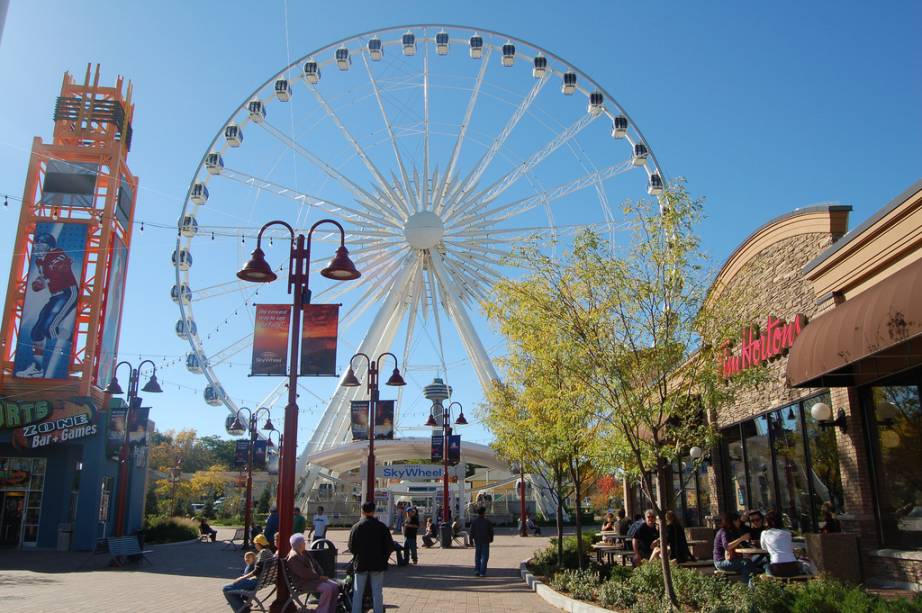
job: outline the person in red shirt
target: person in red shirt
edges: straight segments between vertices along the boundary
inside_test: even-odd
[[[46,233],[36,235],[33,245],[33,260],[39,274],[31,283],[31,291],[40,292],[47,288],[51,295],[41,310],[33,326],[30,334],[33,350],[33,362],[23,369],[17,372],[15,376],[29,378],[45,378],[48,364],[45,353],[45,346],[50,340],[53,346],[62,332],[66,334],[67,330],[62,330],[62,325],[75,310],[78,296],[77,282],[72,271],[72,260],[64,251],[57,246],[55,236]]]

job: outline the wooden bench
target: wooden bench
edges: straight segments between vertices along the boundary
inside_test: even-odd
[[[244,604],[241,608],[236,610],[236,613],[240,613],[245,610],[251,610],[254,606],[264,613],[268,613],[266,605],[274,594],[276,589],[279,565],[279,560],[271,557],[263,566],[254,589],[250,590],[239,589],[229,591],[240,596],[244,599]],[[271,588],[271,591],[260,598],[259,592],[266,588]]]
[[[153,550],[142,550],[137,536],[124,536],[122,537],[110,537],[106,539],[106,546],[111,557],[110,564],[114,566],[123,566],[129,561],[136,561],[140,562],[145,560],[149,563],[152,562],[145,556]]]
[[[808,575],[804,574],[784,577],[772,575],[765,573],[760,575],[760,579],[780,582],[784,584],[797,583],[804,583],[817,578],[815,575]]]
[[[241,541],[241,547],[242,547],[245,534],[245,530],[242,528],[236,528],[233,536],[229,539],[224,539],[223,542],[225,545],[223,549],[231,549],[236,548],[236,541]]]
[[[603,564],[603,555],[607,557],[607,564],[614,564],[614,555],[626,552],[621,546],[601,543],[594,543],[591,547],[596,553],[597,560],[599,564]]]

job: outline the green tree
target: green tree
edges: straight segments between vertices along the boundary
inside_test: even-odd
[[[662,525],[671,502],[667,475],[672,464],[684,457],[691,446],[708,446],[714,441],[713,417],[718,408],[728,402],[737,387],[751,382],[757,371],[752,371],[727,383],[721,378],[718,367],[722,339],[732,337],[734,306],[740,297],[724,291],[720,300],[707,301],[709,285],[695,229],[701,217],[701,201],[690,198],[681,184],[665,193],[658,202],[627,202],[624,210],[631,227],[630,239],[614,244],[589,231],[577,235],[568,253],[558,260],[543,253],[534,243],[517,252],[517,263],[529,270],[526,279],[500,282],[492,308],[503,318],[501,328],[515,347],[519,338],[531,339],[523,347],[525,354],[540,362],[546,358],[535,344],[543,341],[562,353],[558,364],[566,380],[577,382],[579,398],[591,398],[591,408],[597,421],[595,467],[609,472],[620,471],[639,481]],[[666,596],[677,607],[668,558],[664,555],[663,570]],[[560,426],[554,419],[533,426],[552,431]]]
[[[271,505],[272,493],[268,482],[259,497],[256,504],[257,513],[268,513]]]

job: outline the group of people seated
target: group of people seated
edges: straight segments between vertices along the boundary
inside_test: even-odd
[[[439,538],[437,526],[432,517],[427,517],[426,521],[425,530],[422,537],[423,545],[426,549],[433,547]],[[470,536],[468,532],[464,530],[460,522],[457,519],[451,520],[452,538],[462,540],[465,547],[470,547]]]
[[[798,559],[794,551],[792,533],[784,528],[780,514],[772,510],[764,515],[759,511],[753,511],[749,513],[747,525],[738,513],[732,512],[722,513],[720,521],[720,528],[715,537],[713,551],[713,562],[716,569],[739,573],[746,582],[750,581],[753,575],[763,572],[770,576],[785,577],[814,574],[812,566],[808,561]],[[752,546],[756,546],[764,550],[767,555],[762,555],[751,558],[744,557],[737,550]]]
[[[695,559],[690,551],[683,527],[673,511],[669,510],[665,515],[666,522],[664,534],[660,533],[656,523],[656,515],[652,509],[647,509],[644,514],[643,518],[629,525],[623,534],[631,538],[631,545],[634,555],[634,564],[639,565],[646,561],[659,559],[666,554],[670,559],[680,563],[690,561]],[[619,513],[620,519],[625,519],[622,509]],[[618,527],[620,535],[622,528]]]

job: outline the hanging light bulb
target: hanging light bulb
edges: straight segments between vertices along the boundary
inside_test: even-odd
[[[143,232],[144,230],[144,222],[142,221],[140,225],[140,231]]]

